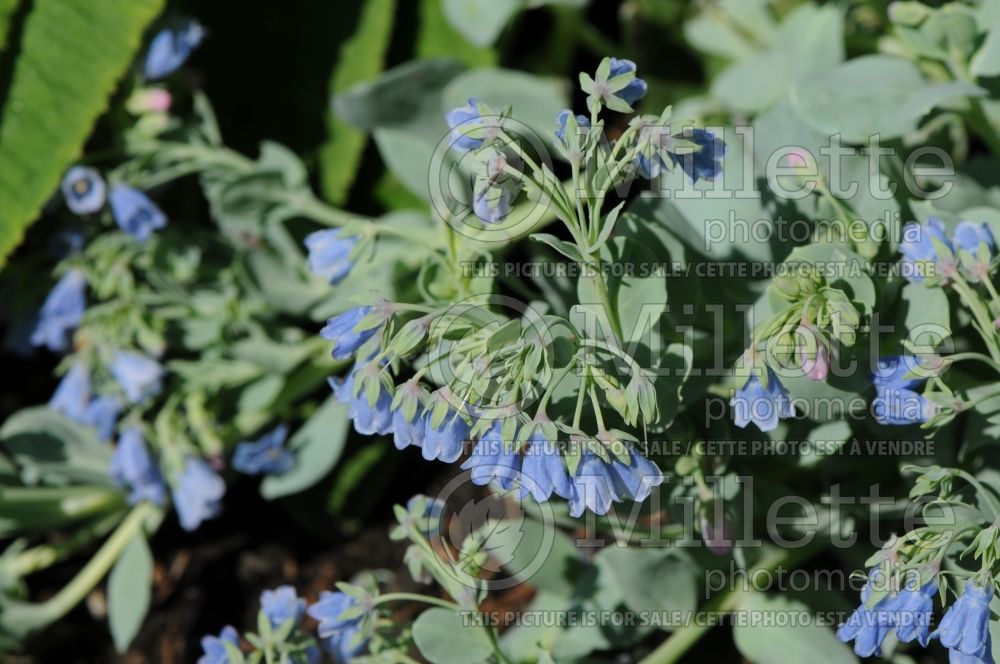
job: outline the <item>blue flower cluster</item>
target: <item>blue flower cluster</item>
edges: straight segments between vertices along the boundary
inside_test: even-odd
[[[225,492],[225,482],[204,460],[190,456],[185,461],[184,468],[172,490],[173,501],[182,527],[189,531],[196,530],[203,521],[216,517],[221,511],[221,500]]]
[[[324,641],[325,647],[337,664],[348,662],[366,649],[368,638],[360,635],[363,628],[364,616],[345,619],[340,616],[347,610],[356,607],[360,601],[346,593],[323,591],[319,600],[308,608],[308,614],[319,623],[317,629],[318,634]]]
[[[61,183],[61,190],[69,210],[80,216],[97,213],[108,201],[114,219],[119,228],[140,242],[144,242],[150,238],[154,231],[164,228],[167,223],[167,217],[151,199],[138,189],[122,183],[114,184],[108,195],[106,182],[97,171],[89,167],[75,166],[67,171]]]
[[[231,664],[227,651],[226,645],[227,643],[238,648],[240,640],[239,634],[233,626],[227,625],[222,630],[218,636],[209,635],[202,638],[201,643],[203,654],[198,660],[198,664]]]
[[[914,390],[927,380],[926,375],[919,374],[919,365],[915,357],[908,355],[882,357],[872,377],[876,390],[876,395],[872,405],[875,418],[879,423],[889,425],[903,425],[924,423],[932,416],[935,408],[933,403]]]
[[[298,597],[294,587],[285,585],[272,590],[265,590],[260,597],[261,608],[273,628],[278,629],[288,621],[292,621],[293,627],[298,625],[305,610],[306,601]]]
[[[501,420],[494,420],[480,438],[462,467],[472,470],[472,481],[483,486],[495,479],[504,490],[519,485],[521,498],[531,495],[536,501],[546,501],[554,494],[569,501],[571,512],[578,517],[586,509],[605,515],[613,503],[628,499],[642,502],[647,498],[652,487],[661,484],[664,476],[656,465],[634,450],[627,464],[614,457],[609,464],[591,452],[585,452],[575,474],[571,477],[558,445],[544,438],[536,426],[521,451],[503,440]],[[409,381],[398,388],[401,395],[396,401],[381,380],[382,367],[376,362],[358,362],[345,378],[329,380],[336,399],[347,405],[355,430],[363,435],[393,435],[396,448],[419,447],[425,459],[453,463],[461,458],[473,430],[474,417],[468,408],[457,409],[448,405],[440,419],[435,419],[435,408],[427,406],[421,398],[421,390],[417,382]],[[329,320],[322,335],[332,342],[334,358],[345,359],[355,352],[376,332],[377,327],[359,334],[356,326],[368,313],[369,307],[358,307]],[[431,397],[432,401],[450,403],[450,394],[444,388]],[[374,404],[370,401],[364,383],[374,382],[378,385]]]
[[[955,254],[961,250],[977,256],[982,243],[991,257],[995,247],[995,242],[991,232],[986,224],[967,221],[960,222],[949,239],[943,220],[932,218],[921,224],[911,223],[904,228],[902,240],[898,248],[902,256],[903,276],[913,283],[922,283],[928,278],[940,277],[946,279],[954,275],[957,268]],[[942,250],[947,253],[942,255]]]
[[[109,474],[118,486],[129,490],[128,502],[133,505],[143,501],[162,506],[166,499],[166,487],[158,466],[148,452],[141,432],[138,428],[130,427],[120,435],[113,455]]]
[[[713,180],[722,172],[726,148],[725,141],[706,129],[693,129],[679,135],[667,137],[664,145],[659,144],[658,134],[650,128],[653,137],[647,149],[636,157],[636,166],[640,175],[648,180],[658,177],[661,171],[668,168],[667,159],[673,164],[680,167],[693,183],[700,179]],[[670,149],[670,142],[676,139],[686,140],[697,145],[697,150],[680,154]]]
[[[931,639],[937,638],[949,651],[950,661],[966,664],[993,664],[989,628],[991,588],[982,587],[971,581],[967,583],[963,593],[947,611],[937,629],[930,633],[933,610],[933,597],[938,591],[936,578],[921,579],[915,574],[910,576],[905,586],[897,592],[888,592],[872,606],[868,606],[873,590],[889,590],[889,583],[881,566],[869,569],[868,579],[861,592],[861,604],[837,630],[837,638],[844,642],[854,641],[854,652],[861,657],[881,656],[881,644],[891,631],[895,630],[897,638],[904,643],[915,641],[926,647]]]
[[[789,395],[774,372],[766,367],[767,379],[765,386],[756,373],[751,373],[741,388],[737,389],[729,404],[734,410],[734,420],[737,427],[744,428],[752,421],[763,432],[771,431],[777,427],[779,420],[794,417],[794,410]]]

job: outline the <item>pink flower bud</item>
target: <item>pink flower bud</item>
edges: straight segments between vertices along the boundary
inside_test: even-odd
[[[829,371],[829,353],[825,345],[819,344],[814,357],[810,357],[806,350],[800,349],[800,356],[801,366],[805,374],[811,379],[815,381],[822,381],[826,379]]]
[[[166,113],[172,107],[172,96],[170,92],[161,88],[147,88],[135,91],[128,100],[127,105],[130,112],[137,115],[149,113]]]

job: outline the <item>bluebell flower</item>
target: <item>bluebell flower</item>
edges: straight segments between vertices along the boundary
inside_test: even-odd
[[[250,475],[265,474],[281,474],[286,472],[293,466],[295,458],[293,454],[284,447],[288,432],[287,426],[280,425],[254,442],[241,442],[236,448],[232,461],[233,468],[242,473]]]
[[[981,243],[985,243],[989,249],[991,254],[995,246],[994,238],[988,226],[984,223],[977,223],[966,221],[962,221],[956,227],[953,234],[953,242],[955,246],[971,253],[976,254]]]
[[[565,134],[568,120],[572,113],[570,109],[565,109],[558,114],[557,119],[558,127],[554,135],[561,141],[565,141]],[[583,128],[590,128],[591,124],[588,117],[581,115],[576,115],[575,118],[577,126]]]
[[[647,84],[643,79],[635,78],[624,88],[613,94],[618,97],[630,105],[633,105],[645,96],[647,91]],[[637,69],[636,65],[632,60],[622,59],[611,57],[610,62],[611,68],[610,77],[618,76],[630,72],[634,73]]]
[[[912,355],[892,355],[879,358],[877,367],[873,370],[872,379],[876,387],[888,387],[912,389],[923,383],[927,377],[920,374],[920,365],[916,357]]]
[[[704,129],[695,129],[679,137],[690,141],[701,147],[696,151],[684,154],[667,153],[675,165],[679,165],[692,181],[696,183],[699,179],[714,180],[722,171],[723,166],[722,161],[726,152],[726,146],[723,139]]]
[[[511,212],[514,193],[510,188],[499,186],[492,186],[475,193],[473,199],[473,211],[477,218],[486,223],[494,224],[503,221]]]
[[[374,405],[369,404],[366,392],[363,388],[355,393],[356,382],[359,378],[358,372],[364,370],[357,367],[343,379],[332,378],[329,382],[338,401],[349,405],[348,415],[352,418],[355,430],[362,435],[384,435],[393,431],[393,412],[391,408],[392,399],[384,385],[380,385],[378,397]]]
[[[909,389],[885,386],[876,388],[876,396],[872,404],[874,417],[880,424],[901,426],[899,425],[919,424],[927,421],[934,415],[935,405],[919,393]]]
[[[91,400],[82,417],[79,421],[96,429],[98,440],[109,441],[113,435],[115,426],[122,407],[120,400],[115,395],[101,395]]]
[[[293,625],[298,625],[305,610],[305,600],[298,597],[295,588],[289,585],[284,585],[272,590],[264,590],[260,597],[261,609],[269,620],[273,628],[278,629],[289,620],[293,620]]]
[[[981,587],[969,580],[966,585],[963,593],[947,611],[935,631],[931,634],[931,638],[938,638],[943,646],[950,650],[951,661],[977,661],[975,657],[985,662],[993,662],[989,628],[990,610],[989,605],[993,594],[991,586]]]
[[[147,241],[154,231],[165,227],[167,220],[166,215],[142,192],[132,187],[122,184],[117,184],[112,187],[109,199],[113,216],[119,228],[141,242]]]
[[[396,408],[392,413],[392,421],[391,425],[395,446],[399,451],[409,446],[422,446],[424,442],[425,431],[424,410],[422,406],[418,404],[414,412],[414,416],[408,419],[402,407]]]
[[[81,322],[86,307],[85,298],[86,280],[82,271],[73,268],[61,278],[47,296],[41,308],[36,325],[31,336],[31,343],[35,346],[45,346],[54,352],[65,352],[69,346],[69,335]]]
[[[343,229],[326,229],[311,233],[305,238],[304,242],[308,250],[308,265],[311,272],[316,275],[325,278],[332,284],[336,284],[345,278],[355,263],[351,258],[351,254],[358,241],[357,237],[343,235]]]
[[[100,210],[105,203],[107,191],[106,183],[98,171],[92,168],[81,166],[74,166],[67,171],[61,182],[61,190],[68,208],[77,215],[85,215],[92,214]]]
[[[347,359],[352,355],[378,331],[378,327],[356,332],[357,325],[372,311],[372,307],[366,306],[360,306],[348,310],[329,319],[326,326],[322,329],[320,334],[328,340],[333,342],[332,357],[336,359]]]
[[[619,483],[612,474],[608,465],[599,457],[587,449],[582,456],[573,480],[573,491],[569,501],[570,516],[580,517],[586,509],[598,515],[606,515],[613,503],[622,501],[622,497],[618,492]]]
[[[148,452],[140,430],[136,428],[128,428],[120,434],[112,459],[109,474],[117,485],[130,490],[128,502],[133,505],[143,501],[163,506],[166,499],[166,488],[158,466]]]
[[[119,350],[115,354],[110,365],[110,370],[113,376],[125,393],[130,403],[138,403],[149,397],[155,396],[160,393],[162,386],[163,368],[158,362],[142,354]]]
[[[480,438],[469,457],[462,465],[462,469],[471,470],[471,481],[479,486],[486,485],[495,480],[502,489],[509,490],[514,486],[519,477],[520,457],[512,444],[507,444],[503,438],[501,420],[496,420]]]
[[[209,635],[201,638],[201,646],[204,654],[198,660],[198,664],[235,664],[230,661],[225,644],[229,643],[237,647],[239,646],[240,638],[238,633],[234,627],[226,625],[217,637]]]
[[[429,409],[425,415],[425,428],[422,457],[427,460],[437,459],[446,463],[453,463],[461,456],[464,442],[469,439],[471,428],[464,418],[456,411],[449,409],[441,423],[436,427],[432,426],[433,410]]]
[[[664,480],[663,473],[655,463],[633,449],[630,455],[630,462],[626,465],[616,457],[612,458],[611,468],[616,479],[616,484],[619,495],[626,496],[637,502],[643,502],[649,497],[652,487],[661,485]]]
[[[767,367],[768,383],[766,388],[761,383],[756,373],[751,373],[744,386],[736,391],[730,402],[734,410],[734,420],[737,427],[744,428],[751,422],[755,423],[762,432],[767,432],[776,428],[780,419],[794,417],[794,411],[788,393],[772,370]]]
[[[357,644],[352,644],[363,627],[363,617],[359,616],[351,619],[344,619],[340,617],[342,613],[358,604],[358,600],[345,593],[324,591],[317,602],[308,607],[307,613],[318,622],[317,632],[337,664],[348,662],[365,650],[368,638],[361,639]]]
[[[197,529],[203,521],[217,516],[221,510],[221,500],[225,492],[225,484],[222,478],[209,467],[205,461],[195,458],[188,458],[177,484],[172,488],[173,500],[182,527],[189,532]]]
[[[451,131],[451,148],[465,152],[479,148],[485,143],[486,137],[480,130],[482,123],[482,115],[479,102],[476,98],[469,98],[467,105],[453,109],[445,114],[445,119]]]
[[[50,408],[62,414],[69,419],[79,422],[83,420],[90,402],[91,384],[89,372],[82,364],[77,363],[71,366],[59,383],[48,404]]]
[[[907,584],[890,602],[896,634],[900,641],[906,643],[916,640],[925,648],[928,644],[930,636],[929,632],[933,611],[933,598],[938,590],[937,581],[933,579],[917,588],[915,576]]]
[[[567,499],[573,496],[573,485],[559,449],[555,442],[546,440],[540,429],[536,428],[529,437],[524,451],[521,472],[521,488],[520,497],[523,498],[530,494],[535,501],[542,502],[548,500],[553,493]]]
[[[935,276],[929,272],[929,265],[941,260],[934,245],[933,239],[937,240],[949,250],[954,252],[954,246],[947,236],[944,223],[940,219],[931,218],[922,224],[908,224],[904,227],[903,238],[899,245],[899,250],[902,254],[903,276],[910,281],[916,283],[922,282],[926,276]]]
[[[152,40],[144,63],[144,73],[147,79],[152,80],[162,79],[177,70],[187,61],[191,54],[204,38],[205,30],[198,22],[191,19],[185,19],[161,31]]]
[[[838,628],[836,635],[839,640],[845,643],[854,640],[854,651],[859,657],[881,656],[881,645],[893,626],[892,598],[888,593],[872,607],[867,606],[873,587],[886,582],[884,572],[878,567],[874,567],[869,570],[868,579],[861,591],[861,603],[845,623]]]

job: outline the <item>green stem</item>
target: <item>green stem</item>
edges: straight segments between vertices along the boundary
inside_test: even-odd
[[[611,302],[609,293],[606,284],[602,275],[602,262],[599,255],[593,255],[592,259],[595,270],[590,276],[593,285],[598,294],[614,334],[619,342],[624,338],[619,320],[616,312]]]
[[[963,352],[950,355],[943,359],[949,365],[957,362],[966,360],[977,361],[988,365],[1000,373],[1000,363],[987,356],[980,353],[970,352]]]
[[[461,606],[455,603],[439,598],[413,593],[397,592],[393,593],[380,594],[375,600],[374,605],[376,606],[384,603],[396,601],[414,601],[432,605],[458,612],[462,610]]]
[[[129,543],[140,531],[146,522],[150,522],[150,531],[156,530],[163,517],[162,509],[149,503],[139,503],[126,517],[85,566],[78,572],[76,576],[55,595],[43,603],[19,605],[16,611],[11,611],[4,625],[14,633],[24,635],[36,629],[62,618],[86,596],[106,575]]]
[[[98,519],[76,531],[64,540],[55,543],[40,545],[17,554],[13,561],[11,572],[13,576],[20,578],[49,567],[63,560],[95,539],[104,535],[120,521],[122,512],[115,513]]]
[[[972,313],[978,323],[977,328],[987,347],[991,358],[995,361],[1000,362],[1000,347],[997,343],[997,337],[993,323],[985,306],[961,275],[956,272],[952,280],[953,285],[962,300]]]
[[[969,473],[963,470],[959,470],[959,476],[963,478],[966,482],[973,486],[989,505],[994,519],[1000,518],[1000,503],[994,495],[988,491],[984,485],[976,478]],[[1000,393],[994,393],[993,397],[1000,395]]]

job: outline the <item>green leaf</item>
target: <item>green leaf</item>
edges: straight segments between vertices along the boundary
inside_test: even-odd
[[[443,0],[442,4],[445,16],[454,28],[473,44],[482,47],[489,46],[494,43],[502,30],[521,6],[520,0]]]
[[[876,132],[882,140],[903,136],[916,129],[922,116],[932,108],[955,97],[979,96],[984,93],[976,86],[960,83],[933,85],[926,83],[917,66],[906,59],[883,55],[871,55],[857,58],[804,80],[792,88],[791,99],[804,120],[827,135],[840,133],[845,142],[864,143]]]
[[[19,411],[7,419],[0,430],[0,438],[7,452],[29,473],[48,484],[89,483],[101,486],[112,486],[107,472],[111,459],[112,448],[99,442],[93,429],[69,420],[57,412],[43,406]]]
[[[818,653],[822,653],[822,661],[826,664],[857,664],[857,659],[846,644],[839,642],[831,630],[815,623],[795,624],[790,621],[797,616],[814,616],[815,612],[802,602],[784,597],[771,597],[758,592],[748,594],[739,608],[749,615],[762,615],[773,616],[783,613],[789,618],[788,624],[778,620],[760,624],[741,623],[734,627],[733,634],[737,647],[746,659],[757,664],[783,664],[787,662],[800,662],[815,659]]]
[[[138,532],[128,544],[112,569],[109,577],[107,590],[108,600],[108,616],[110,628],[116,650],[120,653],[124,653],[139,631],[150,606],[153,575],[153,558],[148,546],[144,533]]]
[[[356,84],[373,78],[381,72],[384,66],[396,13],[396,0],[367,0],[362,9],[359,23],[353,35],[341,48],[330,87],[334,95]],[[367,140],[366,135],[331,112],[328,117],[328,130],[330,137],[320,150],[321,185],[324,196],[337,206],[344,202],[358,170]]]
[[[491,532],[488,545],[491,550],[508,552],[507,560],[500,560],[506,571],[521,582],[528,583],[541,590],[569,597],[573,590],[573,577],[579,571],[581,564],[580,554],[569,537],[550,523],[544,523],[526,517],[516,528],[495,529]]]
[[[482,627],[474,624],[466,624],[458,613],[447,609],[435,607],[423,612],[413,623],[413,638],[422,655],[432,664],[475,664],[485,661],[494,651]]]
[[[624,601],[629,608],[637,612],[672,611],[687,613],[696,610],[698,601],[697,567],[674,551],[661,549],[642,549],[611,546],[600,551],[597,556],[603,558],[616,584],[620,587]]]
[[[295,462],[292,468],[284,474],[267,476],[262,482],[260,489],[262,496],[269,500],[299,492],[309,487],[326,475],[339,458],[343,450],[349,421],[346,404],[339,403],[331,395],[302,428],[293,435],[288,443],[289,449],[295,452]]]
[[[467,41],[464,36],[453,28],[445,16],[441,0],[420,0],[419,32],[417,38],[416,59],[425,59],[447,57],[455,59],[470,67],[494,66],[497,62],[497,53],[492,49],[475,46]]]
[[[104,109],[118,79],[122,75],[139,46],[143,30],[161,9],[164,0],[93,0],[83,3],[60,0],[37,0],[25,23],[20,54],[16,63],[0,130],[0,264],[20,241],[26,228],[37,216],[41,208],[57,186],[64,171],[78,157],[95,120]]]

